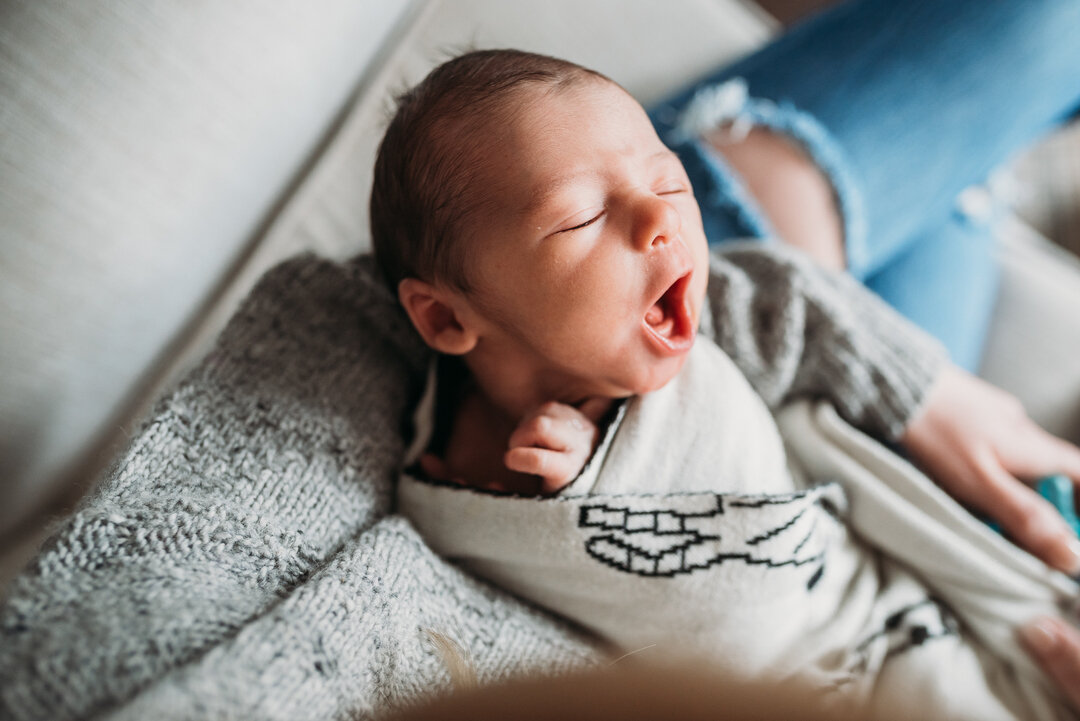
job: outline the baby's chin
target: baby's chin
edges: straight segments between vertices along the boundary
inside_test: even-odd
[[[661,389],[674,380],[682,369],[689,355],[690,350],[677,356],[658,359],[644,376],[634,383],[628,395],[641,395]],[[697,339],[695,334],[692,341]]]

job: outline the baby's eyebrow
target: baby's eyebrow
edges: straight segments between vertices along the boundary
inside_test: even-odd
[[[595,172],[588,170],[573,172],[555,179],[536,192],[532,193],[529,199],[520,210],[521,216],[528,216],[539,210],[561,191],[565,188],[574,184],[584,177],[592,176]],[[667,159],[680,163],[678,156],[666,147],[646,157],[648,161],[653,162],[662,159]]]
[[[527,217],[538,211],[563,189],[574,184],[583,178],[595,175],[590,171],[580,171],[561,176],[530,195],[529,199],[521,209],[520,214]]]

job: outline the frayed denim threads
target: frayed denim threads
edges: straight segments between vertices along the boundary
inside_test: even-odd
[[[865,270],[869,257],[864,206],[843,151],[823,126],[812,116],[789,103],[751,97],[745,80],[738,77],[699,88],[680,113],[669,106],[657,108],[653,117],[662,138],[682,159],[702,208],[706,234],[712,244],[733,237],[751,237],[767,240],[776,239],[773,228],[736,173],[702,137],[722,128],[735,143],[741,140],[755,127],[762,127],[783,135],[798,143],[830,183],[841,218],[849,270],[858,277]],[[725,222],[710,210],[723,211],[734,215]]]

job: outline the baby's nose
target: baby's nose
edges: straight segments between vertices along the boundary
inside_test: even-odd
[[[681,229],[681,216],[674,206],[662,197],[653,195],[641,198],[638,205],[638,221],[637,240],[642,247],[647,248],[668,243],[677,237]]]

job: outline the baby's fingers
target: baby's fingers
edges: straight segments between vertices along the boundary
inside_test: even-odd
[[[508,444],[511,448],[521,446],[534,446],[559,451],[563,451],[584,446],[590,446],[597,432],[591,421],[574,408],[565,405],[552,403],[543,406],[533,415],[522,421],[511,435]]]
[[[535,475],[541,477],[541,493],[548,494],[558,491],[576,477],[581,465],[580,461],[571,454],[566,452],[534,447],[514,447],[505,453],[504,462],[508,469],[521,473]]]

